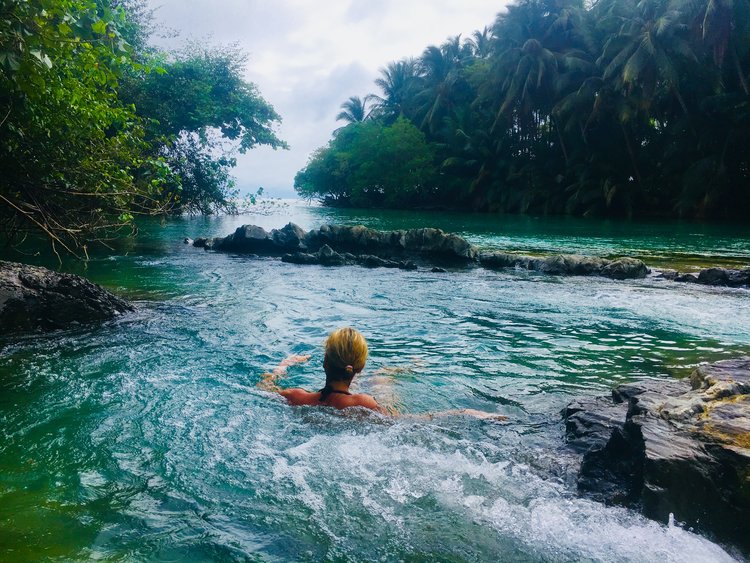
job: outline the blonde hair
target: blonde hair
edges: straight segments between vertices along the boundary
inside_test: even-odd
[[[364,368],[368,354],[368,348],[366,340],[360,332],[350,327],[343,327],[331,332],[325,342],[325,361],[330,369],[334,372],[330,375],[339,375],[350,379]]]

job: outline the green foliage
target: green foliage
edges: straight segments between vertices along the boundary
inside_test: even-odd
[[[8,239],[22,237],[31,230],[42,230],[57,244],[73,251],[73,246],[87,236],[104,236],[131,222],[130,211],[160,205],[152,184],[135,186],[132,171],[135,167],[149,167],[143,158],[143,131],[132,109],[120,103],[117,96],[118,80],[133,64],[119,30],[124,20],[121,12],[100,8],[95,2],[84,0],[4,1],[0,15],[0,186],[0,223]]]
[[[692,2],[681,0],[601,0],[592,4],[574,0],[517,0],[498,16],[493,26],[462,40],[453,37],[440,46],[429,46],[418,60],[407,59],[387,65],[375,83],[381,93],[367,98],[376,101],[369,118],[387,126],[401,116],[424,132],[439,173],[431,177],[430,189],[413,198],[412,184],[402,185],[403,197],[359,200],[367,205],[435,205],[497,211],[618,215],[666,215],[746,218],[750,212],[750,95],[750,4],[747,0]],[[314,181],[300,181],[298,191],[336,202],[338,197],[325,191],[329,185],[352,197],[355,174],[343,158],[359,140],[339,134],[328,148],[317,152],[297,179],[305,180],[307,173],[321,174]],[[380,169],[378,165],[360,161],[357,170]],[[373,149],[371,160],[382,157]],[[336,171],[327,177],[321,170]]]
[[[400,118],[390,126],[374,121],[353,123],[342,129],[327,147],[319,150],[312,156],[305,169],[299,172],[295,179],[295,187],[302,196],[310,198],[316,197],[334,205],[406,207],[430,200],[429,192],[435,174],[432,151],[421,132],[406,119]]]
[[[153,148],[154,155],[162,158],[172,173],[163,186],[163,191],[174,203],[174,211],[209,213],[221,210],[231,211],[235,209],[231,196],[235,195],[230,170],[235,164],[234,151],[242,153],[260,145],[286,149],[288,145],[277,138],[271,124],[282,120],[271,105],[262,98],[253,84],[245,82],[241,77],[246,61],[245,54],[234,48],[207,49],[193,45],[160,61],[158,72],[143,72],[128,76],[123,82],[120,96],[125,102],[133,105],[145,124],[147,140]]]
[[[235,49],[193,49],[174,56],[156,54],[147,44],[151,13],[145,0],[5,0],[0,3],[0,238],[11,244],[37,231],[46,234],[54,245],[75,254],[89,243],[133,231],[134,216],[144,213],[203,212],[229,208],[233,185],[229,172],[234,163],[232,150],[243,152],[259,145],[286,148],[271,128],[280,118],[252,85],[240,79],[245,59]]]

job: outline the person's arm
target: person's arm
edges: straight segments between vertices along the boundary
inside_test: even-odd
[[[277,380],[286,374],[289,367],[297,364],[306,362],[310,359],[310,355],[290,355],[285,359],[276,367],[271,372],[263,373],[261,376],[261,380],[257,383],[257,387],[265,391],[282,393],[282,389],[277,384]]]

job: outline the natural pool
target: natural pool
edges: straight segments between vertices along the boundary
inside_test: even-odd
[[[435,225],[462,234],[478,245],[530,252],[555,251],[642,256],[651,264],[750,263],[750,232],[743,227],[664,223],[637,223],[442,214],[341,211],[295,204],[252,216],[178,220],[144,226],[142,238],[125,253],[67,266],[138,302],[138,312],[108,325],[0,342],[0,559],[226,560],[667,561],[731,561],[723,548],[678,526],[662,526],[626,509],[608,507],[576,497],[575,458],[564,449],[559,411],[575,395],[605,393],[614,385],[636,376],[667,377],[686,374],[698,362],[750,354],[750,292],[672,283],[656,279],[622,282],[596,278],[561,278],[525,272],[472,269],[445,274],[289,265],[276,260],[208,253],[182,244],[183,236],[226,235],[243,222],[278,228],[291,219],[307,229],[325,222],[363,223],[379,229]],[[321,343],[329,329],[348,324],[358,327],[370,340],[371,356],[366,372],[394,366],[393,387],[403,411],[416,413],[466,407],[507,414],[507,425],[455,416],[432,421],[343,414],[322,409],[294,409],[254,388],[260,374],[290,353],[312,353],[312,362],[291,369],[287,383],[316,389],[321,380]]]

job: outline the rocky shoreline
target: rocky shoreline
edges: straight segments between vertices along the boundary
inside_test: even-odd
[[[581,399],[570,404],[562,413],[566,426],[567,444],[582,455],[577,487],[581,493],[601,502],[639,508],[646,516],[666,523],[672,515],[678,522],[737,546],[750,554],[750,401],[750,357],[699,366],[688,379],[646,379],[614,388],[611,396]]]
[[[0,335],[31,330],[51,330],[65,328],[73,325],[107,320],[134,309],[132,305],[95,284],[77,275],[58,273],[42,267],[31,266],[13,262],[0,261]]]

